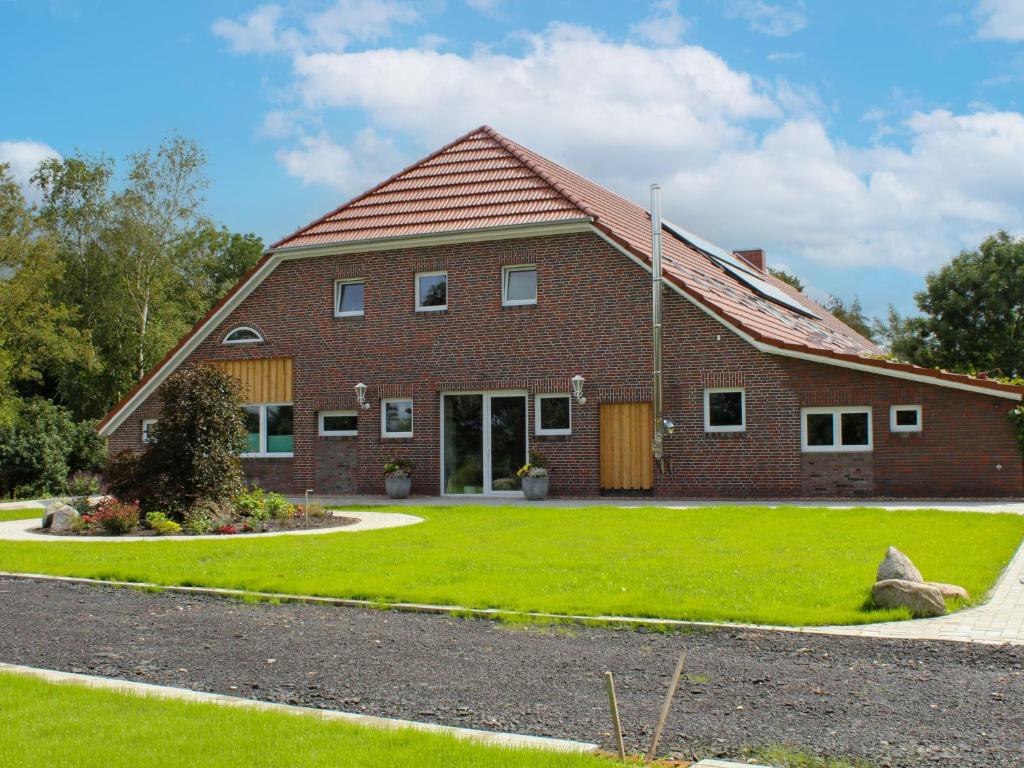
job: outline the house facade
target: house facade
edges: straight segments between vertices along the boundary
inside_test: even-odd
[[[879,350],[806,297],[767,274],[760,251],[727,252],[668,222],[663,228],[663,415],[675,424],[660,461],[652,458],[652,223],[647,211],[484,127],[468,134],[271,247],[258,264],[99,425],[113,453],[144,448],[148,426],[160,416],[160,383],[177,367],[210,363],[241,380],[251,443],[242,461],[248,478],[272,490],[329,495],[382,493],[382,465],[393,457],[413,460],[415,494],[518,494],[516,471],[534,448],[547,458],[553,496],[637,493],[682,497],[1016,496],[1024,494],[1024,467],[1008,412],[1022,400],[1019,387],[886,361]]]

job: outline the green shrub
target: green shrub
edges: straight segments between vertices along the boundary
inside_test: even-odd
[[[306,516],[311,519],[319,520],[324,519],[330,516],[330,512],[321,504],[316,502],[312,502],[308,505],[297,505],[295,512],[295,516]]]
[[[145,521],[146,526],[155,531],[159,535],[168,535],[177,534],[182,531],[182,526],[178,523],[170,519],[165,513],[158,511],[148,512]]]
[[[267,514],[267,518],[272,518],[279,521],[291,520],[294,515],[295,507],[284,498],[281,494],[275,493],[268,493],[265,499],[265,509]]]
[[[67,488],[68,493],[73,496],[90,496],[98,494],[101,489],[101,484],[99,476],[92,472],[80,470],[73,473],[68,479]]]
[[[186,532],[193,535],[200,535],[212,533],[214,526],[212,517],[206,509],[200,508],[193,508],[184,512],[183,519],[183,527]]]
[[[238,380],[213,367],[200,365],[173,373],[160,388],[163,404],[159,417],[159,439],[149,444],[141,459],[142,476],[146,482],[139,485],[139,497],[143,510],[158,509],[182,519],[186,511],[202,503],[225,504],[235,498],[243,489],[243,477],[239,456],[247,444]]]
[[[143,454],[126,450],[109,459],[105,471],[105,478],[109,491],[118,498],[139,501],[148,494],[148,484],[145,478],[143,463]]]
[[[242,492],[235,497],[234,503],[238,514],[243,517],[252,518],[258,520],[265,520],[272,516],[267,507],[267,498],[262,488],[255,486],[250,490]]]
[[[98,526],[111,535],[122,535],[128,533],[139,525],[139,507],[137,503],[126,503],[113,498],[109,498],[102,501],[95,509],[91,517],[92,523]]]

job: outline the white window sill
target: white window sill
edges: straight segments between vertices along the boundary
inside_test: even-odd
[[[730,433],[745,432],[746,430],[745,425],[739,425],[737,426],[706,426],[704,431],[711,434],[720,433]]]
[[[288,453],[247,453],[239,454],[240,458],[248,459],[257,458],[294,458],[294,452],[290,452]]]
[[[405,438],[413,438],[413,432],[403,432],[401,433],[382,433],[381,437],[386,439]]]
[[[809,453],[860,453],[873,451],[873,446],[802,446],[802,452]]]
[[[437,312],[447,311],[448,308],[447,304],[443,306],[419,307],[416,308],[416,312],[420,313]]]
[[[354,437],[358,436],[358,431],[325,431],[318,433],[318,436],[323,437]]]
[[[536,436],[565,436],[573,434],[571,428],[569,429],[540,429],[535,431]]]
[[[361,317],[365,316],[365,311],[349,311],[345,312],[335,312],[333,316],[337,318],[354,317]]]
[[[503,301],[503,307],[522,306],[531,306],[537,304],[537,300],[515,300],[511,301]]]

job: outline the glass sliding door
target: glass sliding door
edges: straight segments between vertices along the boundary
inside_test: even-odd
[[[454,494],[479,494],[484,492],[484,464],[483,460],[484,444],[484,396],[477,394],[444,395],[444,438],[443,451],[444,492]]]
[[[512,493],[521,490],[521,481],[515,473],[527,461],[527,403],[525,393],[461,393],[444,395],[442,399],[443,423],[442,456],[442,491],[447,494]]]
[[[526,435],[526,397],[519,395],[512,396],[489,396],[490,410],[490,491],[521,491],[522,484],[517,472],[527,460]]]

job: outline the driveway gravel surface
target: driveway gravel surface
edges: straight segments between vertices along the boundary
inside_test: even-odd
[[[603,673],[614,671],[629,748],[645,749],[679,651],[688,651],[687,673],[662,739],[664,753],[680,757],[736,756],[752,745],[783,744],[816,754],[860,758],[875,766],[946,766],[998,768],[1024,765],[1024,647],[855,638],[731,629],[670,633],[564,626],[509,625],[489,621],[352,608],[249,603],[220,598],[0,577],[0,661],[239,695],[266,700],[462,726],[600,742],[611,747]]]

